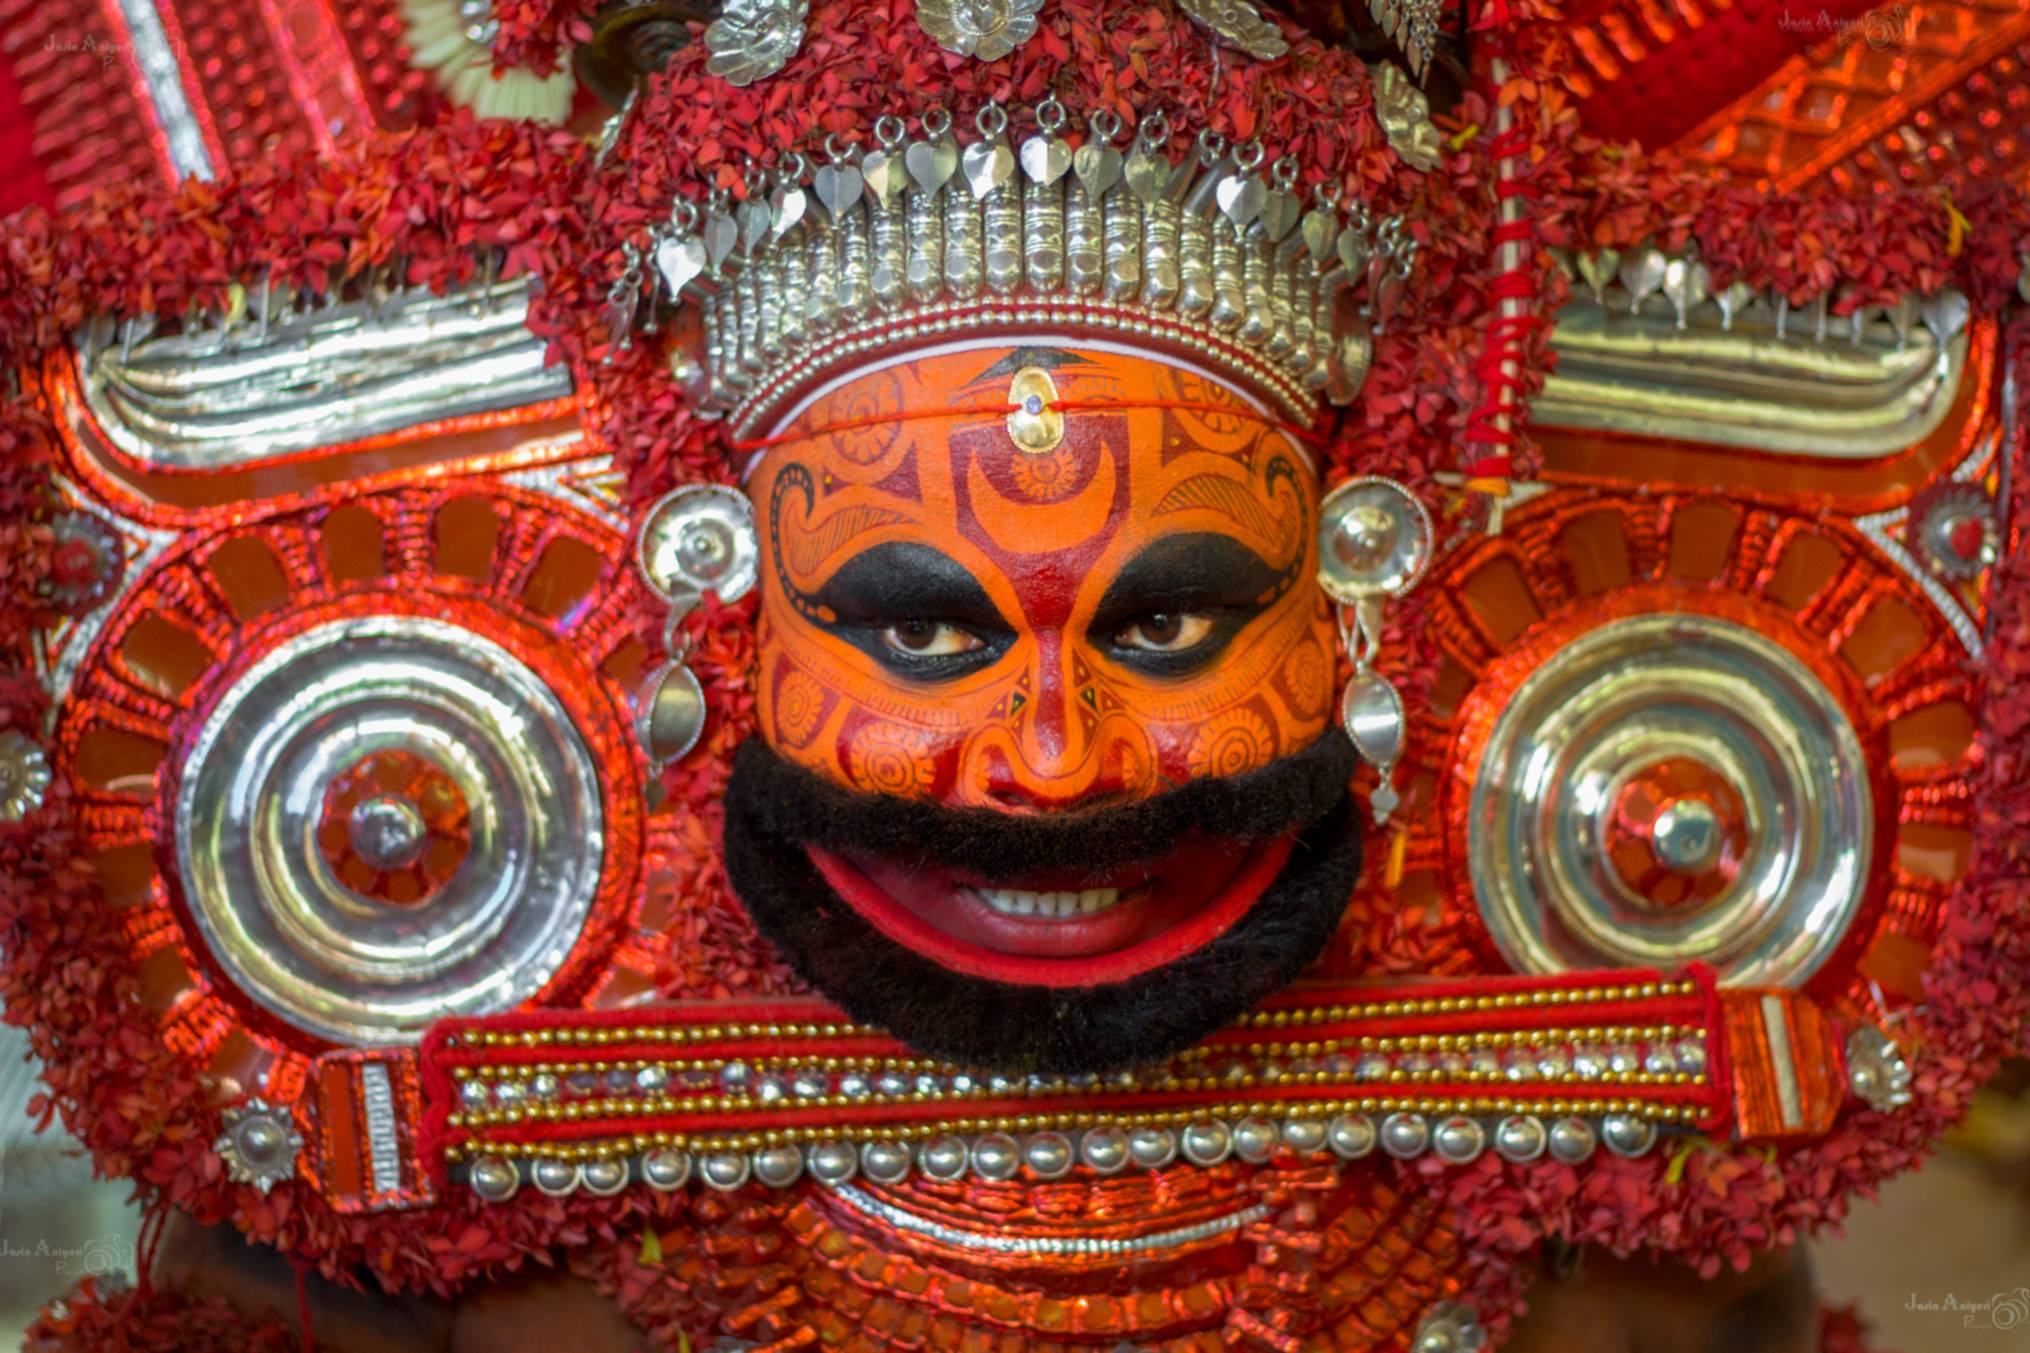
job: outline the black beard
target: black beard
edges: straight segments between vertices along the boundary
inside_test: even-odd
[[[1299,976],[1332,937],[1355,885],[1361,860],[1361,831],[1348,785],[1358,757],[1336,728],[1306,750],[1237,777],[1200,779],[1129,805],[1028,816],[847,791],[778,756],[755,736],[739,750],[725,797],[724,856],[730,883],[760,931],[781,949],[799,974],[858,1022],[885,1029],[920,1053],[974,1068],[1013,1073],[1086,1074],[1150,1065],[1220,1029]],[[994,878],[1031,871],[1088,868],[1096,874],[1162,859],[1189,832],[1254,844],[1295,830],[1299,832],[1282,871],[1238,921],[1197,951],[1122,981],[1081,988],[1006,983],[955,972],[887,937],[839,897],[811,860],[806,845]]]

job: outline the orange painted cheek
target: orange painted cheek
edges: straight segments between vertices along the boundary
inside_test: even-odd
[[[766,641],[759,647],[759,728],[768,744],[783,756],[848,788],[911,797],[940,796],[951,781],[964,735],[960,723],[921,692],[870,682],[826,651],[834,641],[823,635],[809,643]],[[946,716],[930,722],[911,717],[917,710]]]
[[[1162,778],[1174,782],[1206,776],[1232,776],[1252,770],[1309,746],[1324,731],[1329,718],[1335,677],[1332,632],[1326,611],[1312,604],[1308,590],[1289,599],[1289,613],[1247,653],[1233,656],[1210,689],[1196,691],[1190,701],[1169,703],[1146,719],[1150,739]]]

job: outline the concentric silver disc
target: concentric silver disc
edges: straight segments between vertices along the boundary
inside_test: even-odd
[[[440,1016],[507,1010],[535,993],[558,971],[579,935],[599,882],[603,846],[600,790],[593,759],[557,696],[513,654],[470,630],[426,618],[379,616],[330,622],[288,640],[244,673],[220,699],[191,748],[176,798],[176,846],[189,910],[217,962],[249,996],[294,1026],[341,1043],[375,1044],[411,1040]],[[388,766],[407,768],[414,790],[369,777],[357,791],[344,787]],[[388,870],[422,871],[400,891],[377,888]],[[432,819],[454,821],[456,840],[428,838]]]
[[[1732,984],[1800,984],[1837,947],[1862,904],[1873,837],[1874,808],[1864,750],[1842,706],[1803,662],[1781,645],[1740,624],[1699,614],[1667,613],[1616,621],[1591,631],[1557,652],[1522,683],[1490,732],[1470,794],[1467,853],[1472,882],[1491,935],[1513,966],[1542,973],[1601,966],[1712,962]]]

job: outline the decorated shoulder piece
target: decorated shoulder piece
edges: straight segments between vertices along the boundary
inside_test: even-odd
[[[1564,20],[1488,8],[1063,0],[452,6],[411,0],[411,46],[454,101],[567,130],[435,109],[426,127],[0,226],[7,406],[0,451],[0,883],[8,1018],[26,1028],[64,1127],[150,1200],[398,1296],[470,1297],[527,1265],[558,1263],[666,1347],[1481,1351],[1509,1340],[1536,1255],[1556,1244],[1655,1253],[1710,1271],[1817,1228],[1939,1136],[2018,1032],[2026,971],[2021,786],[2025,630],[2019,196],[1828,203],[1743,192],[1577,132],[1559,90]],[[83,1289],[48,1328],[81,1342],[160,1318],[215,1340],[227,1312]],[[1464,66],[1446,35],[1469,23],[1487,44]],[[1909,238],[1895,260],[1862,255],[1891,223]],[[1460,91],[1439,127],[1418,84]],[[617,106],[570,119],[579,82]],[[172,128],[176,88],[137,85]]]

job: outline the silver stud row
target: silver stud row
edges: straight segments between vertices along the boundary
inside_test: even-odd
[[[889,1139],[770,1145],[757,1150],[691,1151],[673,1147],[656,1147],[629,1160],[616,1157],[577,1162],[549,1156],[521,1162],[502,1155],[481,1155],[467,1169],[468,1182],[479,1198],[503,1203],[526,1184],[549,1196],[617,1194],[634,1181],[662,1191],[675,1191],[695,1179],[714,1190],[733,1191],[755,1182],[780,1190],[806,1176],[831,1186],[862,1178],[878,1184],[899,1184],[914,1171],[935,1182],[954,1182],[969,1175],[990,1183],[1011,1181],[1024,1171],[1035,1180],[1061,1180],[1081,1165],[1104,1177],[1133,1167],[1160,1171],[1179,1162],[1208,1169],[1231,1160],[1263,1165],[1279,1152],[1356,1161],[1377,1151],[1404,1161],[1430,1153],[1451,1164],[1470,1164],[1491,1149],[1503,1160],[1523,1165],[1547,1158],[1568,1165],[1581,1165],[1603,1144],[1612,1154],[1637,1158],[1653,1148],[1659,1134],[1655,1122],[1623,1113],[1594,1120],[1573,1116],[1550,1120],[1521,1113],[1493,1119],[1398,1112],[1379,1119],[1362,1113],[1281,1121],[1205,1119],[1182,1128],[1101,1126],[1074,1133],[1046,1130],[1018,1137],[1001,1131],[971,1137],[945,1136],[914,1144]]]

